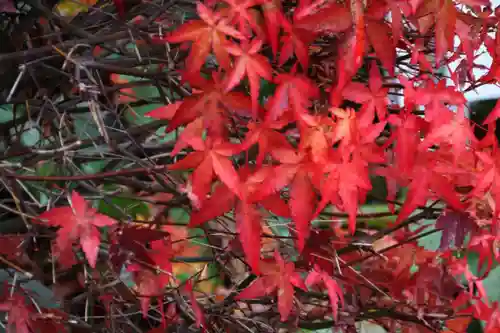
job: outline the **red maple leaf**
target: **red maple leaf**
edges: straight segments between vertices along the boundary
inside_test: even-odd
[[[123,228],[119,229],[118,235],[119,236],[111,239],[110,255],[110,259],[117,269],[121,269],[122,266],[132,253],[135,258],[147,263],[154,265],[154,263],[148,254],[148,250],[146,249],[145,244],[148,244],[153,241],[160,240],[165,238],[165,233],[159,230],[156,230],[135,226],[124,225]],[[112,237],[116,233],[111,233]]]
[[[226,92],[232,90],[235,86],[239,84],[245,75],[248,77],[250,88],[250,95],[252,99],[252,107],[254,118],[257,118],[258,108],[258,100],[260,88],[260,79],[263,78],[269,81],[272,81],[272,68],[269,63],[268,59],[259,53],[262,46],[262,41],[254,39],[251,44],[243,42],[243,47],[240,47],[234,44],[228,44],[225,49],[232,55],[237,57],[234,67],[228,76],[226,86]]]
[[[454,105],[461,106],[465,105],[466,101],[464,94],[447,85],[445,80],[441,80],[436,83],[431,80],[427,80],[424,85],[415,90],[414,98],[418,104],[424,105],[426,106],[425,113],[425,119],[430,123],[441,118],[443,112],[449,111],[447,105]]]
[[[302,131],[299,146],[299,150],[309,155],[312,162],[321,165],[325,165],[327,162],[331,153],[331,148],[335,142],[334,132],[335,122],[330,117],[324,116],[317,116],[315,119],[316,126],[305,127]]]
[[[283,116],[285,112],[292,112],[293,117],[301,124],[304,123],[309,124],[314,123],[313,117],[309,114],[308,109],[311,103],[311,99],[319,96],[319,90],[316,84],[306,77],[301,75],[280,74],[275,80],[278,84],[275,93],[269,101],[268,112],[266,120],[271,121],[279,120]]]
[[[398,171],[393,168],[387,168],[384,176],[400,181],[404,186],[408,186],[408,192],[407,197],[399,213],[396,223],[400,222],[407,218],[418,206],[425,206],[429,198],[436,196],[443,199],[452,208],[458,211],[464,210],[464,205],[461,201],[449,179],[436,167],[439,162],[439,158],[430,152],[419,152],[415,159],[415,164],[408,175],[403,175]]]
[[[309,158],[302,153],[297,154],[295,150],[287,151],[283,149],[276,158],[283,164],[273,167],[273,172],[264,178],[259,189],[250,196],[250,200],[259,201],[273,193],[275,193],[283,188],[288,187],[290,198],[288,202],[290,213],[294,222],[297,235],[297,245],[301,252],[310,233],[310,223],[313,217],[317,202],[317,196],[315,188],[319,188],[319,181],[323,174],[323,167],[311,162]]]
[[[247,125],[249,131],[244,140],[239,146],[242,151],[249,149],[253,144],[258,144],[258,154],[256,158],[257,167],[261,165],[268,154],[272,156],[278,156],[282,150],[289,151],[294,149],[287,139],[286,136],[276,130],[282,128],[287,122],[286,120],[282,122],[278,122],[266,121],[258,123],[252,122]]]
[[[194,227],[224,214],[228,212],[235,207],[236,226],[240,243],[241,243],[248,262],[255,274],[259,274],[260,270],[259,265],[261,245],[262,215],[257,209],[256,203],[251,201],[252,195],[255,191],[259,191],[260,182],[273,172],[272,167],[265,167],[260,169],[253,173],[250,167],[244,167],[239,170],[239,174],[242,181],[242,188],[245,192],[244,196],[245,200],[238,201],[236,196],[228,187],[223,184],[217,186],[214,192],[201,208],[201,209],[192,213],[189,226]],[[261,204],[270,211],[281,216],[289,216],[289,212],[288,208],[278,195],[273,194],[261,199]]]
[[[278,62],[280,66],[283,66],[287,60],[291,58],[294,53],[296,57],[304,70],[309,67],[309,46],[314,40],[316,36],[313,32],[304,29],[298,28],[287,20],[285,18],[282,22],[282,26],[285,32],[281,39],[283,44],[283,45],[280,51],[279,61]]]
[[[392,138],[395,142],[394,153],[396,157],[394,165],[402,174],[408,174],[413,168],[417,154],[418,145],[420,144],[421,140],[419,133],[425,125],[422,119],[414,115],[411,114],[403,116],[399,116],[391,115],[389,118],[389,123],[395,127]]]
[[[225,47],[227,43],[227,36],[242,40],[246,37],[227,23],[227,18],[222,17],[219,13],[213,11],[201,3],[197,3],[197,12],[202,20],[193,20],[176,29],[166,40],[171,43],[179,43],[188,41],[192,41],[191,49],[186,64],[188,71],[188,75],[198,73],[212,49],[220,65],[224,68],[229,69],[230,65],[230,60],[228,52]]]
[[[307,286],[313,286],[318,284],[323,283],[326,288],[328,292],[334,320],[337,320],[338,314],[339,300],[341,306],[344,306],[343,292],[336,280],[329,274],[322,270],[317,266],[308,274],[305,282]]]
[[[274,56],[276,56],[278,49],[279,30],[281,26],[281,22],[285,19],[283,14],[280,0],[259,0],[259,3],[261,3],[262,11],[264,16],[268,39],[272,49]]]
[[[354,234],[356,226],[356,218],[358,211],[358,203],[364,201],[368,192],[372,187],[369,177],[367,163],[359,158],[352,158],[353,161],[335,164],[330,164],[325,171],[329,169],[329,174],[321,188],[322,199],[317,208],[314,216],[320,213],[326,206],[330,202],[349,215],[349,231]]]
[[[436,6],[436,26],[435,30],[436,38],[436,62],[437,64],[442,60],[446,53],[448,51],[452,49],[454,45],[455,28],[457,16],[457,10],[453,1],[449,0],[446,0],[442,2],[438,1],[434,1],[434,5]]]
[[[166,279],[164,274],[157,274],[150,269],[144,268],[137,264],[132,264],[127,267],[128,271],[133,273],[134,280],[135,284],[135,289],[141,306],[141,310],[144,318],[147,317],[152,298],[161,298],[164,292],[165,282]]]
[[[286,262],[277,251],[275,253],[275,262],[263,262],[261,271],[263,275],[259,277],[251,284],[236,296],[235,300],[253,299],[271,294],[277,291],[278,299],[278,308],[282,321],[286,321],[290,315],[293,305],[294,296],[295,292],[294,287],[300,288],[306,290],[305,284],[297,271],[295,271],[295,266],[293,262]]]
[[[343,44],[341,48],[342,56],[339,57],[337,67],[339,68],[336,86],[332,89],[330,98],[332,105],[337,106],[339,102],[338,99],[339,92],[344,88],[351,78],[358,70],[362,64],[366,50],[366,39],[365,16],[363,6],[359,0],[351,2],[351,14],[353,18],[353,26],[351,31],[347,33]]]
[[[462,247],[466,236],[473,230],[474,230],[475,224],[470,215],[461,212],[445,211],[436,221],[436,228],[444,229],[443,232],[440,243],[440,249],[443,250],[449,249],[450,247],[454,246],[458,248]]]
[[[14,5],[14,1],[12,0],[0,0],[0,12],[11,13],[16,13],[17,11],[16,7]]]
[[[188,293],[193,311],[195,316],[196,322],[196,326],[199,328],[206,326],[204,313],[202,308],[196,299],[192,282],[191,280],[187,280],[185,286],[185,288]]]
[[[115,6],[116,7],[120,17],[123,17],[125,14],[125,7],[124,0],[113,0],[113,2]]]
[[[31,333],[34,328],[31,316],[33,309],[27,305],[25,301],[25,297],[15,292],[14,294],[0,304],[0,311],[7,312],[8,314],[7,332],[26,333]]]
[[[100,240],[100,233],[97,227],[102,227],[114,225],[116,221],[108,216],[98,213],[96,209],[90,207],[83,197],[78,192],[73,191],[71,197],[71,207],[57,207],[43,213],[39,217],[38,219],[47,220],[49,225],[60,227],[57,234],[56,243],[58,251],[64,255],[64,253],[69,254],[72,250],[72,244],[78,241],[91,267],[95,267],[99,250]]]
[[[374,15],[367,12],[366,29],[366,34],[370,43],[374,50],[376,55],[380,60],[386,70],[392,75],[394,74],[395,51],[393,39],[391,37],[391,30],[388,24],[385,22],[384,17],[377,17],[378,13]]]
[[[182,102],[172,104],[150,112],[146,115],[158,119],[167,119],[171,120],[168,125],[166,131],[170,132],[180,127],[188,124],[199,118],[202,118],[202,126],[210,131],[213,136],[221,138],[225,137],[226,127],[232,115],[238,115],[247,116],[251,114],[252,105],[250,100],[247,95],[239,92],[226,92],[225,85],[219,80],[218,75],[214,73],[210,81],[201,77],[190,78],[190,84],[196,89],[191,96],[184,98]]]
[[[317,33],[338,33],[346,30],[352,26],[352,15],[348,8],[343,5],[336,2],[330,2],[325,5],[323,0],[311,2],[309,1],[301,1],[299,6],[294,13],[294,25],[299,28]]]
[[[237,28],[245,37],[249,38],[252,33],[252,29],[260,38],[260,36],[264,37],[260,26],[258,22],[258,14],[257,10],[253,7],[257,4],[258,0],[222,0],[230,6],[221,10],[223,11],[227,11],[227,16],[229,23],[235,24]]]
[[[367,114],[365,120],[369,124],[361,124],[362,127],[372,123],[376,112],[379,120],[385,120],[387,116],[387,106],[388,102],[387,93],[389,89],[383,88],[383,84],[379,69],[373,62],[370,69],[369,86],[367,87],[361,83],[357,82],[351,82],[343,89],[343,97],[347,99],[363,105],[363,109]]]
[[[176,170],[195,169],[191,178],[191,184],[192,190],[187,189],[191,194],[193,203],[199,208],[202,206],[210,190],[214,174],[236,195],[241,198],[242,194],[240,180],[236,170],[229,158],[233,153],[233,147],[221,142],[212,143],[211,141],[205,141],[205,145],[198,150],[189,154],[183,159],[169,166],[169,170]]]
[[[494,214],[496,218],[500,212],[500,162],[495,157],[494,152],[490,153],[484,152],[476,152],[476,154],[479,159],[480,170],[476,176],[476,182],[473,194],[474,195],[480,198],[489,192],[493,198],[495,203],[495,210]]]
[[[432,145],[448,144],[452,147],[455,161],[462,157],[467,150],[467,146],[477,143],[470,121],[465,116],[463,111],[458,111],[457,113],[450,111],[444,110],[440,114],[439,118],[431,124],[431,129],[424,139],[420,144],[419,149],[424,150],[428,150]]]
[[[171,240],[169,238],[160,240],[153,240],[150,244],[150,250],[145,251],[149,261],[141,263],[141,261],[136,259],[140,264],[133,263],[127,267],[128,271],[133,272],[136,285],[136,290],[139,295],[143,316],[146,318],[152,298],[162,297],[165,286],[168,286],[171,280],[172,265],[170,260],[174,255]],[[162,321],[165,320],[163,312],[163,304],[160,304],[160,310],[162,313]],[[143,268],[141,264],[146,264],[147,262],[148,266]]]

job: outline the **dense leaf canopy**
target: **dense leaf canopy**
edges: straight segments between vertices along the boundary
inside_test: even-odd
[[[377,330],[391,332],[464,332],[475,329],[490,333],[500,331],[497,278],[499,261],[500,169],[496,124],[500,114],[500,101],[477,123],[471,120],[466,93],[485,85],[498,85],[500,77],[500,10],[487,0],[255,0],[85,1],[77,5],[64,1],[55,6],[41,1],[2,1],[0,5],[4,25],[0,37],[0,102],[0,211],[0,262],[8,275],[0,300],[0,312],[7,314],[3,323],[9,332],[288,332]],[[42,304],[39,291],[50,289],[50,305]],[[480,55],[491,57],[492,65],[487,67],[477,61]],[[29,289],[28,283],[37,283],[38,290]]]

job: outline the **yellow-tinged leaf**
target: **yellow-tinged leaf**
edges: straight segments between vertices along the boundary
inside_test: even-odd
[[[69,18],[73,18],[81,12],[87,12],[88,8],[96,4],[98,0],[81,0],[77,1],[73,0],[62,0],[56,7],[57,13],[63,17]]]

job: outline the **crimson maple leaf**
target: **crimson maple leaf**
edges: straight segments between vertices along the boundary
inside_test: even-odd
[[[227,16],[229,23],[235,24],[240,32],[242,32],[245,37],[250,37],[252,33],[252,28],[258,36],[263,36],[262,30],[258,22],[258,11],[253,7],[257,4],[257,0],[222,0],[230,6],[227,8],[223,8],[221,11],[227,12],[226,16]]]
[[[235,215],[236,217],[236,223],[239,239],[249,263],[255,274],[260,274],[259,266],[261,247],[262,216],[257,210],[254,205],[241,201],[236,207]]]
[[[47,220],[49,225],[60,227],[57,234],[56,243],[58,251],[63,255],[69,255],[72,250],[71,245],[78,240],[90,266],[95,267],[99,250],[100,240],[100,233],[97,227],[102,227],[114,225],[116,221],[108,216],[98,213],[96,209],[90,207],[83,197],[78,192],[73,191],[71,195],[71,207],[55,207],[41,214],[38,219]]]
[[[346,30],[352,26],[352,14],[345,6],[336,2],[331,2],[324,5],[324,1],[320,0],[312,2],[308,1],[300,1],[299,5],[294,14],[294,25],[299,28],[318,33],[338,33]]]
[[[436,63],[438,64],[442,60],[446,53],[448,51],[452,49],[454,45],[455,28],[457,17],[458,12],[453,1],[449,0],[442,1],[444,2],[434,1],[436,16],[436,26],[435,30],[436,38]]]
[[[476,184],[474,189],[473,194],[478,197],[482,197],[485,193],[490,192],[495,202],[495,216],[498,216],[500,212],[500,162],[494,158],[494,153],[480,152],[475,152],[481,163],[481,168],[477,176]]]
[[[161,231],[142,227],[125,225],[123,228],[119,229],[118,237],[111,239],[110,256],[111,261],[117,269],[121,269],[121,268],[125,261],[129,258],[129,254],[132,253],[134,257],[144,262],[154,265],[154,263],[148,254],[148,251],[144,245],[156,240],[160,240],[165,238],[165,233]],[[112,236],[117,233],[111,233]]]
[[[200,209],[192,213],[189,226],[194,227],[224,214],[236,207],[235,214],[237,233],[248,262],[255,274],[259,274],[260,270],[259,265],[261,245],[262,215],[257,209],[256,203],[251,201],[252,194],[259,190],[259,186],[262,180],[269,176],[274,170],[270,167],[264,167],[253,173],[250,167],[244,167],[239,170],[239,174],[242,181],[242,188],[245,193],[244,200],[238,200],[234,193],[226,186],[223,184],[218,185],[210,197]],[[261,199],[261,206],[280,216],[289,216],[289,210],[278,194],[272,194]]]
[[[453,105],[462,106],[467,102],[463,94],[452,87],[446,85],[446,81],[442,80],[436,83],[431,80],[427,80],[425,85],[416,89],[414,97],[418,104],[424,105],[426,106],[425,113],[425,119],[430,122],[440,119],[442,113],[449,110],[446,105]]]
[[[274,56],[276,56],[278,49],[279,29],[280,31],[281,23],[285,19],[283,14],[280,0],[259,0],[259,3],[261,3],[262,11],[264,16],[268,39],[272,49]]]
[[[408,174],[413,168],[417,154],[418,145],[420,144],[421,140],[419,133],[423,128],[426,125],[421,118],[411,114],[401,116],[391,115],[389,118],[389,123],[395,127],[392,138],[395,142],[394,153],[397,158],[395,160],[395,167],[403,174]]]
[[[354,234],[356,226],[356,219],[358,208],[358,203],[364,201],[368,192],[372,187],[369,177],[367,163],[359,158],[353,158],[352,161],[340,163],[333,163],[328,165],[325,169],[329,174],[321,188],[321,194],[322,198],[314,214],[314,217],[323,210],[329,202],[331,202],[349,215],[349,231]]]
[[[279,129],[286,125],[287,121],[286,120],[282,122],[265,121],[260,123],[256,123],[252,122],[247,125],[249,131],[244,140],[239,146],[242,151],[250,148],[253,144],[258,144],[258,154],[256,158],[256,165],[261,166],[268,153],[272,156],[278,156],[282,150],[293,151],[293,146],[288,141],[285,136],[277,131]]]
[[[139,299],[142,313],[144,318],[147,317],[152,298],[160,298],[163,294],[164,287],[166,287],[164,274],[157,274],[151,270],[144,268],[137,264],[132,264],[127,267],[128,272],[132,272],[135,284],[135,289],[138,295],[137,296]]]
[[[292,262],[286,262],[276,250],[274,257],[276,262],[262,262],[262,276],[258,277],[255,281],[237,295],[235,300],[253,299],[271,294],[277,291],[278,299],[278,308],[280,315],[282,321],[286,321],[288,318],[292,309],[295,291],[294,287],[306,290],[305,284],[299,274],[295,269],[295,264]]]
[[[420,144],[419,149],[426,150],[434,145],[444,144],[448,144],[452,147],[455,160],[456,161],[463,156],[463,153],[467,151],[467,146],[471,144],[477,143],[474,133],[469,120],[465,116],[463,110],[456,113],[446,110],[440,114],[439,120],[434,121],[431,125],[431,130]]]
[[[329,274],[322,270],[317,266],[308,274],[305,282],[307,286],[313,286],[318,284],[323,283],[326,288],[328,292],[334,320],[337,320],[338,314],[339,300],[341,306],[344,306],[343,292],[336,280]]]
[[[125,14],[125,7],[124,0],[113,0],[113,2],[118,12],[120,17],[123,17]]]
[[[366,112],[366,122],[372,123],[376,110],[379,120],[384,120],[387,116],[387,104],[388,102],[387,93],[389,89],[383,88],[383,84],[379,69],[374,63],[370,68],[369,85],[368,87],[358,82],[351,82],[343,89],[343,97],[347,99],[363,105],[364,112]],[[360,126],[364,127],[369,124],[363,124]]]
[[[175,115],[177,111],[181,106],[184,103],[179,101],[174,103],[163,106],[155,109],[145,114],[146,116],[151,117],[157,119],[164,119],[171,120]]]
[[[440,249],[443,250],[449,249],[452,246],[459,248],[463,245],[465,238],[469,232],[473,230],[475,224],[470,215],[465,213],[459,212],[449,211],[445,211],[436,221],[436,228],[443,229],[443,232],[440,243]]]
[[[314,40],[316,36],[313,32],[295,27],[296,26],[285,19],[281,22],[285,32],[281,39],[283,44],[279,58],[279,65],[283,66],[288,59],[295,53],[296,56],[303,69],[307,69],[309,66],[309,46]]]
[[[309,47],[316,37],[318,33],[332,34],[341,32],[349,28],[352,24],[352,17],[350,12],[343,6],[336,3],[330,3],[324,6],[324,1],[299,1],[299,4],[294,13],[293,19],[293,23],[284,18],[280,21],[285,33],[282,38],[283,46],[280,53],[279,64],[283,65],[294,53],[304,69],[308,69],[309,55]]]
[[[226,48],[227,41],[226,36],[230,36],[237,39],[243,40],[246,37],[227,23],[227,18],[223,18],[220,14],[211,10],[201,3],[197,3],[197,11],[201,19],[188,22],[175,30],[166,40],[171,43],[179,43],[189,41],[193,42],[186,63],[186,67],[188,70],[188,75],[197,73],[203,65],[212,49],[220,65],[224,68],[229,69],[230,65],[230,60],[228,52]]]
[[[203,147],[199,147],[200,149],[190,153],[183,159],[169,166],[169,170],[176,170],[195,169],[191,176],[191,189],[186,190],[190,193],[192,202],[199,208],[202,206],[210,190],[214,174],[236,195],[241,198],[242,194],[240,180],[236,170],[229,158],[234,152],[233,147],[221,142],[213,142],[208,139]]]
[[[204,313],[202,308],[198,302],[197,301],[194,292],[193,284],[191,280],[187,280],[185,286],[185,288],[188,293],[193,311],[195,316],[196,322],[196,326],[199,328],[206,326]]]
[[[34,328],[33,323],[30,317],[33,310],[27,305],[23,296],[15,292],[15,293],[6,300],[0,303],[0,311],[7,312],[8,316],[7,333],[31,333]]]
[[[305,127],[301,134],[301,139],[299,145],[299,150],[309,155],[312,162],[321,165],[326,164],[330,154],[331,154],[331,148],[334,143],[334,131],[333,129],[335,125],[334,121],[330,117],[324,116],[316,116],[316,126]]]
[[[308,112],[308,108],[311,104],[310,100],[319,96],[319,90],[316,84],[306,77],[302,75],[280,74],[275,80],[278,84],[275,93],[269,101],[268,112],[266,120],[271,121],[275,121],[282,117],[286,111],[291,111],[295,119],[301,124],[313,124],[314,122],[313,118]]]
[[[352,30],[346,34],[345,40],[340,49],[342,51],[343,55],[339,57],[337,66],[339,69],[336,87],[331,90],[330,100],[334,106],[338,106],[338,97],[339,93],[345,86],[361,66],[363,61],[366,50],[365,16],[363,10],[363,5],[358,1],[353,1],[351,11],[352,13],[354,10],[353,20],[354,22]]]
[[[315,189],[319,187],[319,181],[323,174],[322,169],[324,168],[312,162],[307,156],[302,153],[297,154],[295,150],[287,151],[283,149],[277,158],[282,164],[272,168],[273,172],[263,179],[260,189],[251,195],[249,200],[259,201],[273,193],[274,193],[288,186],[290,198],[288,203],[297,234],[297,245],[301,252],[310,233],[310,223],[313,217],[317,202],[317,195]]]
[[[146,115],[158,119],[170,119],[166,132],[170,132],[180,127],[188,124],[199,118],[203,121],[202,125],[216,137],[223,138],[225,135],[227,123],[231,120],[231,115],[250,116],[252,107],[251,101],[245,94],[238,92],[226,92],[224,84],[219,80],[218,75],[214,73],[210,81],[200,77],[190,79],[190,84],[196,89],[191,96],[184,98],[182,102],[175,103],[150,112]]]
[[[388,9],[385,5],[382,9],[378,7],[378,3],[376,3],[368,8],[366,15],[366,34],[370,43],[374,50],[376,55],[380,60],[386,70],[392,75],[394,74],[395,51],[393,39],[391,37],[391,30],[389,26],[385,21],[385,17]]]
[[[430,197],[437,196],[446,201],[450,207],[461,212],[464,208],[464,204],[462,203],[449,179],[437,168],[440,159],[431,152],[419,152],[415,159],[415,164],[408,175],[403,175],[393,168],[387,168],[384,172],[384,176],[398,180],[403,185],[408,186],[408,192],[406,200],[399,213],[396,223],[400,222],[407,218],[418,206],[424,206]]]
[[[231,54],[238,57],[234,66],[234,67],[228,76],[226,86],[226,92],[232,90],[235,86],[239,84],[245,75],[248,77],[250,88],[250,95],[252,99],[252,107],[254,118],[257,118],[258,108],[258,102],[260,87],[260,77],[270,81],[272,80],[272,68],[269,63],[268,59],[259,53],[262,46],[262,41],[254,39],[251,44],[243,43],[243,47],[240,47],[234,44],[228,44],[225,49]]]
[[[151,250],[147,252],[149,257],[154,263],[156,268],[163,273],[162,277],[167,277],[168,282],[168,275],[164,272],[172,273],[172,265],[170,261],[174,254],[174,251],[172,247],[172,244],[169,238],[165,239],[151,241]]]
[[[155,298],[162,296],[164,288],[169,285],[172,271],[172,265],[170,261],[174,254],[170,239],[166,239],[162,240],[158,239],[151,242],[151,249],[146,252],[148,260],[142,264],[148,264],[148,267],[143,267],[136,263],[128,265],[127,270],[133,273],[135,284],[136,282],[136,290],[139,295],[142,313],[146,319],[152,297]],[[162,314],[162,320],[164,320],[163,307],[164,306],[160,305],[160,310]]]
[[[361,0],[350,1],[351,6],[350,10],[354,23],[351,31],[347,34],[342,46],[343,55],[339,58],[338,63],[339,73],[336,87],[331,90],[330,100],[334,106],[338,106],[340,93],[350,80],[357,72],[363,63],[364,57],[367,50],[367,46],[371,44],[377,56],[381,61],[385,68],[392,75],[393,75],[395,54],[393,45],[393,41],[390,36],[390,28],[384,20],[388,7],[377,2],[372,3],[366,10]]]

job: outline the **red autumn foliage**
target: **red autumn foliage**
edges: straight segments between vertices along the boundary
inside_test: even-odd
[[[160,47],[185,55],[164,76],[180,85],[163,97],[171,103],[145,113],[175,139],[164,144],[164,169],[145,168],[141,179],[128,179],[121,170],[86,176],[60,176],[78,185],[56,188],[65,195],[39,215],[21,212],[29,228],[27,237],[14,235],[0,252],[2,263],[22,275],[46,281],[48,262],[52,284],[63,286],[56,278],[61,271],[78,278],[85,304],[83,314],[74,314],[71,305],[61,315],[40,306],[16,283],[1,296],[0,311],[7,314],[6,325],[9,332],[45,332],[73,327],[104,333],[119,324],[117,331],[163,331],[178,326],[186,332],[196,330],[211,332],[254,332],[331,328],[335,331],[352,332],[358,323],[371,323],[389,332],[465,332],[472,319],[483,321],[485,333],[500,331],[499,302],[490,302],[483,282],[499,263],[500,165],[495,131],[500,112],[499,103],[482,124],[473,124],[468,117],[466,92],[484,84],[499,84],[500,52],[499,11],[487,0],[296,0],[212,0],[195,3],[195,16],[154,33],[148,28],[143,46]],[[91,191],[96,190],[105,198],[129,199],[132,195],[83,183],[91,179],[116,177],[131,189],[151,181],[141,194],[130,199],[148,204],[150,215],[111,217],[97,210]],[[52,243],[41,265],[19,254],[18,247],[30,237]],[[486,74],[477,75],[476,54],[486,51],[494,61]],[[421,239],[441,231],[438,248],[423,247]],[[139,101],[140,97],[128,87],[117,89],[133,96],[113,101],[120,105]],[[124,0],[114,0],[119,19],[126,20]],[[103,142],[110,145],[109,155],[124,149],[103,134]],[[474,126],[484,127],[489,133],[480,141],[474,136]],[[190,222],[174,220],[175,208],[188,214]],[[384,202],[384,212],[369,212],[372,201]],[[166,78],[148,74],[154,84]],[[476,267],[467,259],[470,254],[477,255]],[[376,181],[381,179],[385,186],[381,196]],[[203,283],[217,279],[215,288]],[[16,178],[36,181],[21,174]],[[123,29],[133,31],[124,20]],[[151,158],[140,156],[138,164]],[[126,83],[113,76],[114,83]]]

